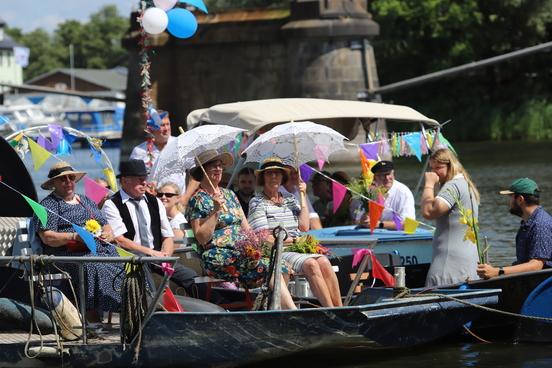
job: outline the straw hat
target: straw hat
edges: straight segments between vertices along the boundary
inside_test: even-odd
[[[63,161],[59,161],[53,165],[50,169],[48,174],[48,178],[45,182],[41,184],[41,189],[49,190],[53,189],[53,182],[56,178],[68,175],[75,175],[76,178],[75,181],[76,182],[80,181],[86,174],[86,172],[75,171],[68,162]]]
[[[257,185],[264,186],[264,181],[262,177],[263,172],[269,170],[273,170],[275,169],[283,171],[283,175],[282,184],[285,184],[289,178],[290,174],[290,170],[283,162],[279,157],[271,157],[264,160],[261,165],[259,169],[255,170],[255,174],[257,177]]]
[[[198,175],[201,170],[200,166],[204,166],[210,162],[220,160],[222,163],[224,168],[226,168],[233,165],[234,161],[233,156],[226,152],[220,154],[215,150],[206,150],[197,156],[195,159],[196,166],[190,170],[190,174],[194,177]]]

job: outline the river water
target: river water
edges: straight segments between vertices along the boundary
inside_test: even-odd
[[[514,237],[519,225],[519,218],[508,213],[508,198],[497,194],[499,190],[506,189],[515,178],[527,176],[535,180],[540,186],[542,193],[542,206],[552,210],[552,143],[504,142],[455,143],[461,161],[470,174],[481,193],[480,226],[482,235],[487,236],[490,244],[489,258],[491,262],[498,265],[511,263],[515,257]],[[446,367],[486,367],[523,368],[552,367],[552,355],[549,345],[535,344],[519,344],[499,343],[483,344],[468,338],[464,341],[442,342],[418,348],[391,351],[369,352],[354,349],[345,354],[334,354],[330,351],[318,352],[289,359],[281,359],[263,364],[263,367],[297,366],[372,367],[394,367],[425,368],[438,365]],[[395,161],[396,171],[396,178],[414,189],[423,165],[414,158],[400,158]],[[91,158],[88,150],[74,150],[73,155],[68,159],[76,169],[87,171],[93,177],[102,176],[100,166]],[[37,185],[46,177],[50,160],[39,172],[33,172],[31,160],[27,158],[26,163]],[[119,159],[119,150],[115,149],[105,149],[117,173]],[[47,193],[39,189],[39,199],[44,197]]]

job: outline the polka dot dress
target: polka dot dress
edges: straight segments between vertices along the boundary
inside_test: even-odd
[[[110,263],[85,263],[84,267],[86,282],[86,309],[101,312],[119,312],[121,297],[120,293],[122,281],[124,276],[122,264]],[[48,220],[45,228],[39,223],[39,230],[50,230],[63,233],[74,233],[72,225],[63,219],[67,219],[77,225],[84,227],[86,221],[92,218],[99,222],[102,226],[106,224],[104,216],[93,201],[83,195],[79,195],[80,203],[70,204],[52,193],[41,201],[42,205],[53,212],[59,214],[61,217],[48,213]],[[57,247],[51,247],[42,243],[44,254],[59,256],[92,256],[91,251],[79,252],[70,252],[65,246]],[[114,246],[96,240],[97,256],[118,256]],[[78,294],[78,268],[76,264],[64,263],[58,263],[57,266],[70,274]],[[35,215],[32,221],[38,221]],[[70,298],[72,296],[65,294]]]

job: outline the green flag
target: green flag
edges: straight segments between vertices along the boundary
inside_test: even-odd
[[[41,205],[28,197],[22,194],[23,197],[31,207],[43,226],[46,227],[47,222],[47,218],[48,218],[46,209]]]
[[[439,133],[439,140],[444,143],[445,143],[448,148],[456,154],[456,156],[458,156],[457,153],[450,142],[444,137],[442,133]]]

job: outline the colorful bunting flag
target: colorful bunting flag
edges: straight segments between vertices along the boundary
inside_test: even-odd
[[[75,224],[71,224],[73,228],[84,242],[93,255],[96,255],[96,243],[94,237],[91,233],[87,231],[83,228]]]
[[[163,306],[167,312],[184,312],[184,310],[181,305],[176,299],[174,295],[169,287],[166,287],[163,296]]]
[[[321,145],[316,145],[314,149],[314,152],[317,159],[318,166],[320,171],[323,169],[325,162],[326,161],[328,157],[329,149],[327,146]]]
[[[403,230],[403,225],[401,216],[395,212],[392,213],[393,220],[395,224],[396,228],[396,230]]]
[[[116,178],[114,173],[112,169],[108,168],[104,168],[102,171],[107,182],[112,191],[116,192],[118,190]]]
[[[372,142],[374,143],[370,143],[360,144],[360,147],[364,153],[366,158],[369,159],[375,160],[379,160],[378,154],[379,150],[379,142]]]
[[[417,221],[413,219],[406,217],[403,224],[404,228],[404,232],[408,234],[413,234],[417,231],[416,230],[420,223]]]
[[[67,141],[69,144],[70,145],[75,142],[75,141],[77,137],[71,134],[65,130],[63,129],[62,131],[64,139],[67,140]]]
[[[376,202],[381,205],[383,206],[385,202],[385,198],[383,194],[380,192],[378,192],[377,197],[377,198]]]
[[[51,155],[50,153],[31,139],[27,138],[33,161],[35,171],[39,170],[39,169],[48,159]]]
[[[305,183],[309,181],[314,172],[314,171],[310,166],[306,164],[302,164],[299,169],[300,171],[300,175],[302,179]]]
[[[371,232],[373,232],[381,218],[384,207],[381,205],[373,201],[369,201],[369,208],[370,228]]]
[[[117,246],[115,246],[115,248],[120,257],[132,257],[136,255],[126,250],[121,247]]]
[[[404,140],[408,145],[419,161],[423,160],[422,159],[421,144],[420,136],[422,135],[418,132],[414,132],[416,133],[411,133],[404,136]]]
[[[332,180],[332,184],[333,206],[333,213],[335,214],[340,206],[345,196],[347,189],[345,186],[337,182],[333,181]]]
[[[457,153],[450,142],[444,137],[442,133],[439,133],[439,142],[442,144],[446,145],[446,147],[455,153],[456,156],[457,154]]]
[[[33,211],[39,219],[43,227],[47,227],[47,217],[48,219],[47,211],[44,207],[35,201],[28,197],[22,194],[23,198],[25,199],[32,209]]]
[[[234,154],[234,155],[238,155],[244,136],[242,133],[238,133],[235,138],[233,146],[232,151]]]
[[[362,174],[363,178],[371,177],[370,176],[370,174],[372,174],[370,169],[371,169],[370,163],[366,157],[363,150],[359,148],[359,155],[361,166]]]
[[[86,176],[84,178],[84,184],[85,192],[86,196],[92,200],[97,204],[101,202],[105,197],[108,192],[108,189],[97,183],[93,180]]]
[[[68,141],[64,138],[62,138],[57,148],[57,155],[60,156],[70,155],[72,153],[72,149],[71,146]]]
[[[63,138],[63,131],[61,126],[56,124],[48,124],[48,129],[50,133],[50,140],[55,151],[57,149],[59,145]]]
[[[170,277],[174,274],[175,270],[169,262],[163,262],[162,261],[161,266],[162,271]]]
[[[371,259],[372,267],[371,271],[373,279],[379,279],[383,282],[385,286],[390,287],[395,287],[395,282],[394,277],[385,269],[377,259],[374,253],[371,249],[357,249],[353,251],[353,257],[352,268],[356,267],[362,260],[365,256],[369,256]]]
[[[49,152],[54,152],[56,147],[54,147],[53,143],[47,138],[42,135],[39,135],[37,139],[37,144]]]

